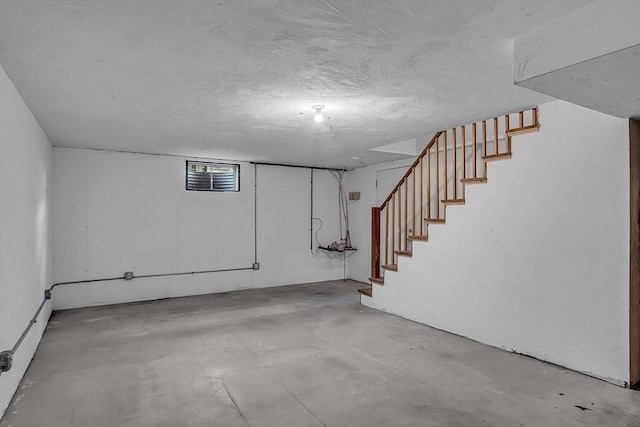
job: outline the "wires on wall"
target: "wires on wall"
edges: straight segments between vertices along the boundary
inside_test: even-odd
[[[352,248],[349,227],[348,205],[349,203],[343,187],[343,171],[329,171],[338,182],[338,205],[339,213],[340,235],[340,239],[345,242],[345,248]]]
[[[316,257],[318,254],[319,249],[321,245],[318,238],[318,234],[320,230],[321,230],[323,226],[323,222],[320,218],[312,217],[312,221],[319,221],[319,226],[314,235],[315,240],[316,244],[316,248],[314,252],[313,245],[313,240],[312,243],[311,252],[312,256]]]

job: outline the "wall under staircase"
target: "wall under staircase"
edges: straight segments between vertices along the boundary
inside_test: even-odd
[[[628,122],[561,101],[540,106],[540,132],[514,137],[512,159],[488,164],[488,183],[466,187],[466,204],[446,207],[446,224],[428,225],[429,242],[414,241],[412,257],[398,257],[397,271],[385,270],[383,286],[373,285],[372,297],[362,296],[362,304],[498,347],[532,356],[623,385],[629,379],[629,183]],[[362,259],[351,260],[350,278],[360,278],[364,273]],[[350,177],[351,186],[362,186],[371,171],[361,170]]]

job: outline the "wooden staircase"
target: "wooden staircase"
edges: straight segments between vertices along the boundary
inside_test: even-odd
[[[512,158],[512,137],[539,130],[538,109],[534,108],[438,132],[434,136],[381,205],[372,208],[371,261],[371,286],[358,290],[361,295],[373,297],[374,285],[384,285],[384,271],[398,272],[398,257],[412,257],[414,241],[428,242],[428,227],[446,224],[446,207],[465,204],[465,189],[467,185],[487,184],[487,163]]]

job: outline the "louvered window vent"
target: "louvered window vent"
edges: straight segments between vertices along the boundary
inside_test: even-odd
[[[186,161],[186,190],[196,191],[239,192],[239,174],[240,168],[238,164],[233,164],[215,163],[196,161]]]

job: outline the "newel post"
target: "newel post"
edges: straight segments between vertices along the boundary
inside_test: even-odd
[[[380,215],[381,209],[378,207],[372,207],[371,224],[371,278],[379,277],[380,267]]]

